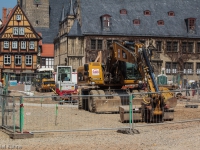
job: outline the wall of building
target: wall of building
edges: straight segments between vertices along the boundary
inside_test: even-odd
[[[23,0],[19,3],[22,4],[22,8],[25,12],[31,23],[33,27],[45,27],[49,28],[49,0],[40,0],[41,2],[41,4],[37,5],[34,3],[34,0]]]

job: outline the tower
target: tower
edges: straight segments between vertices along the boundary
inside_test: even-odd
[[[29,20],[33,26],[34,27],[49,28],[50,23],[49,18],[50,18],[49,15],[50,10],[49,9],[49,0],[19,0],[17,1],[21,4],[20,5],[25,13],[29,19]]]

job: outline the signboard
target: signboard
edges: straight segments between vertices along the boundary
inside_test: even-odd
[[[100,73],[99,74],[99,69],[92,69],[92,75],[99,75]]]

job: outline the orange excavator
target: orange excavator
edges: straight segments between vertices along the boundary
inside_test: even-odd
[[[108,54],[108,57],[105,64],[102,63],[101,51],[94,62],[90,62],[78,68],[77,72],[78,76],[79,94],[82,95],[79,99],[79,109],[82,109],[97,113],[120,112],[120,106],[126,106],[129,104],[129,100],[128,95],[134,94],[133,103],[134,107],[133,112],[137,117],[134,118],[137,120],[145,120],[152,121],[159,118],[160,121],[169,120],[173,120],[173,116],[174,108],[177,103],[177,99],[174,94],[170,92],[168,88],[163,87],[159,87],[156,82],[155,77],[148,54],[148,49],[146,49],[142,43],[136,43],[130,42],[124,41],[126,42],[113,42]],[[142,89],[139,82],[147,82],[146,92],[150,92],[149,94],[145,93]],[[122,97],[123,94],[127,95],[127,98]]]

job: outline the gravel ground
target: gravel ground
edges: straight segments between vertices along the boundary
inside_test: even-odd
[[[113,150],[120,150],[124,149],[131,150],[166,150],[170,149],[175,150],[198,150],[200,146],[200,121],[192,122],[169,124],[161,125],[160,123],[153,126],[146,126],[146,123],[138,123],[134,124],[135,134],[125,134],[117,132],[117,129],[113,130],[90,131],[62,132],[57,132],[42,134],[35,134],[35,138],[29,139],[11,139],[4,133],[0,131],[0,149],[11,147],[14,149],[20,149],[54,150],[58,149],[74,150],[78,149],[85,150],[91,149],[98,150],[102,150],[106,149]],[[57,121],[55,115],[55,103],[51,105],[44,105],[46,104],[36,106],[25,104],[24,110],[25,116],[24,129],[28,131],[43,130],[43,131],[52,130],[64,130],[87,129],[97,128],[100,129],[126,127],[130,124],[119,122],[119,114],[98,114],[90,113],[86,111],[77,109],[77,106],[73,105],[59,105]],[[193,119],[197,119],[200,115],[200,108],[184,108],[185,104],[199,104],[191,102],[195,102],[192,98],[189,102],[185,100],[179,101],[174,113],[175,121]],[[34,102],[34,100],[39,103],[41,99],[30,99],[25,102]],[[47,99],[42,102],[47,103],[53,102]],[[16,122],[18,122],[20,117],[16,116]],[[15,95],[20,94],[16,92],[11,92]]]
[[[199,150],[200,142],[199,144],[200,132],[200,122],[192,122],[188,123],[178,124],[165,125],[142,127],[136,129],[141,133],[131,135],[119,133],[115,131],[98,131],[82,132],[60,133],[48,134],[43,137],[38,136],[37,138],[18,140],[9,139],[7,135],[1,132],[0,133],[1,140],[0,145],[2,146],[6,145],[7,146],[11,145],[12,146],[17,146],[27,150],[31,149],[44,150],[58,150],[62,149],[67,150],[89,150],[87,149],[96,150],[102,150],[106,149],[113,150],[158,150],[166,150],[170,149],[175,150]]]

